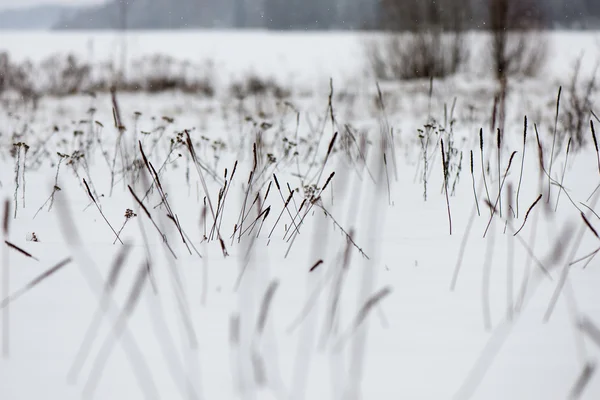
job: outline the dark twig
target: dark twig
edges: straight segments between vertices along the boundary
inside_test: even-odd
[[[595,132],[594,124],[592,120],[590,120],[590,124],[591,130],[592,135],[596,153],[597,157],[598,169],[600,174],[600,155],[598,143],[597,138]]]
[[[309,272],[313,272],[314,271],[322,264],[323,264],[323,260],[320,260],[316,262],[309,270]]]
[[[8,358],[9,354],[10,340],[10,309],[8,305],[3,308],[2,317],[2,354],[4,358]],[[7,249],[3,251],[2,296],[4,299],[10,295],[10,275],[9,254]],[[9,238],[10,204],[10,200],[6,199],[4,207],[3,234],[5,240]]]
[[[511,166],[513,158],[517,152],[515,151],[511,154],[508,165],[505,172],[504,176],[499,187],[499,193],[495,203],[492,208],[492,210],[490,218],[486,227],[486,229],[483,236],[485,238],[486,235],[490,226],[496,209],[500,200],[502,189],[504,185],[506,178]],[[500,213],[500,217],[502,218],[502,216]]]
[[[448,192],[447,182],[448,180],[448,173],[445,154],[444,149],[444,143],[442,138],[441,141],[441,147],[442,159],[444,179],[444,185],[447,208],[449,223],[449,231],[450,237],[452,234],[452,221],[451,217],[449,201]]]
[[[600,237],[598,234],[598,233],[595,228],[594,228],[586,217],[584,213],[581,213],[581,216],[584,222],[594,235],[596,238],[600,239]]]
[[[500,179],[501,175],[501,154],[502,136],[502,132],[500,128],[497,129],[497,155],[498,177],[498,190],[499,188],[497,200],[499,212],[500,217],[502,218],[502,198],[501,194],[502,190],[503,180]]]
[[[5,241],[5,244],[9,247],[25,256],[29,258],[31,258],[39,262],[40,260],[28,252],[12,243],[8,241]]]
[[[121,244],[123,244],[122,240],[120,239],[118,234],[109,222],[102,211],[92,193],[84,177],[83,182],[87,190],[87,192],[90,197],[96,206],[98,210],[103,218],[115,235]]]
[[[491,199],[489,193],[486,177],[484,163],[484,147],[483,132],[483,128],[481,128],[479,133],[480,141],[480,152],[481,160],[482,176],[486,193],[487,200],[491,203]]]
[[[550,200],[551,182],[550,180],[554,158],[554,154],[557,134],[557,130],[558,118],[560,106],[560,101],[562,89],[562,85],[559,89],[557,97],[555,119],[553,137],[553,142],[551,151],[549,168],[548,173],[549,177],[548,184],[548,194],[547,201],[549,204]]]
[[[541,199],[542,198],[542,194],[540,194],[536,200],[534,202],[529,208],[526,213],[523,223],[519,229],[515,232],[513,236],[515,236],[522,230],[526,223],[529,215],[532,210],[535,206]]]
[[[5,298],[4,298],[0,304],[0,308],[5,308],[11,303],[15,302],[19,298],[28,292],[43,281],[51,276],[65,266],[72,262],[72,258],[68,257],[34,279],[22,288],[16,291],[16,292]]]
[[[517,191],[516,198],[516,217],[518,220],[519,216],[519,198],[522,181],[524,166],[525,157],[526,151],[527,127],[527,118],[525,115],[524,119],[524,123],[523,146],[523,150],[521,160],[521,165],[520,174]]]
[[[177,259],[177,257],[173,250],[170,246],[167,239],[166,235],[162,232],[154,220],[146,207],[137,196],[131,187],[132,186],[128,186],[129,190],[131,194],[147,216],[153,224],[156,229],[161,237],[162,237],[163,241],[175,259]]]
[[[480,216],[480,212],[477,195],[475,186],[474,167],[473,155],[473,151],[471,149],[470,154],[470,169],[472,178],[473,192],[475,200],[476,207],[478,216]]]
[[[555,208],[555,213],[557,210],[559,204],[560,196],[560,195],[564,189],[563,182],[564,184],[564,180],[566,173],[567,166],[568,162],[568,159],[572,138],[569,138],[568,144],[567,146],[566,153],[565,162],[561,179],[560,187],[559,192],[557,198],[557,202]]]

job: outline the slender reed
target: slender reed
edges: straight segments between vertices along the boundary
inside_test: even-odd
[[[497,155],[498,177],[498,196],[497,198],[500,218],[502,218],[502,195],[501,197],[502,186],[500,176],[501,178],[501,156],[502,132],[499,127],[497,130]]]
[[[564,186],[563,185],[566,173],[567,166],[568,164],[568,160],[570,148],[571,146],[572,138],[569,138],[566,151],[565,162],[561,179],[561,181],[558,195],[557,196],[557,200],[555,208],[555,212],[556,212],[559,204],[560,196],[563,190],[564,190]]]
[[[2,354],[4,358],[8,358],[10,351],[10,308],[8,304],[2,309]],[[7,298],[10,294],[10,275],[9,254],[8,249],[5,248],[3,252],[2,298]],[[4,205],[3,234],[5,240],[8,239],[9,233],[9,228],[10,202],[7,198]]]
[[[487,200],[490,204],[491,203],[491,199],[489,193],[488,185],[487,185],[485,169],[484,158],[484,147],[483,132],[483,128],[481,128],[479,134],[480,142],[479,140],[480,146],[481,165],[482,171],[482,176],[486,193]]]
[[[444,149],[444,143],[442,138],[441,143],[442,163],[443,168],[444,180],[444,188],[446,200],[448,216],[449,224],[449,234],[452,235],[452,222],[450,208],[448,193],[448,187],[447,183],[448,179],[448,171]]]
[[[483,237],[485,238],[486,235],[490,226],[496,209],[497,209],[500,198],[502,192],[502,188],[505,182],[508,173],[512,164],[513,159],[515,155],[517,152],[515,151],[511,154],[508,165],[505,172],[503,179],[501,180],[500,189],[498,196],[495,203],[492,208],[492,212],[485,231]],[[501,214],[500,217],[502,218]]]
[[[553,136],[553,141],[550,158],[550,162],[548,172],[548,188],[547,203],[551,202],[550,201],[551,185],[551,176],[554,158],[554,154],[557,134],[557,130],[558,118],[560,106],[560,101],[562,90],[562,85],[559,89],[557,97],[555,118]]]
[[[516,218],[519,219],[519,203],[520,193],[522,181],[526,151],[527,130],[528,126],[527,115],[524,118],[524,122],[523,145],[523,150],[521,160],[521,166],[519,179],[516,197]]]
[[[474,194],[475,202],[476,207],[478,216],[481,216],[480,211],[476,190],[475,186],[474,167],[473,152],[471,149],[470,154],[470,170],[472,178],[473,194]]]
[[[103,218],[121,244],[123,244],[118,234],[112,226],[107,219],[93,195],[84,177],[83,182],[84,184],[88,194],[97,208]]]

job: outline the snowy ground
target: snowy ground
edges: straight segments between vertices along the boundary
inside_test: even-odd
[[[117,94],[121,133],[117,130],[110,95],[42,99],[37,111],[16,102],[3,102],[0,111],[0,177],[2,196],[9,204],[7,241],[32,255],[4,246],[0,277],[3,300],[1,337],[8,356],[0,360],[0,399],[117,399],[158,398],[247,399],[596,399],[600,393],[600,381],[593,372],[600,353],[599,271],[594,251],[598,250],[598,202],[599,164],[586,114],[585,145],[567,150],[568,134],[564,131],[571,94],[567,89],[572,58],[586,49],[586,72],[598,53],[594,34],[556,34],[557,57],[550,59],[549,72],[537,81],[513,82],[509,88],[505,132],[499,152],[496,133],[490,129],[495,85],[483,76],[471,81],[468,74],[435,84],[430,99],[428,83],[382,84],[383,110],[359,58],[360,40],[351,35],[188,34],[145,34],[133,40],[132,51],[173,50],[175,56],[209,58],[232,74],[255,69],[284,81],[295,74],[318,89],[311,96],[294,95],[285,102],[268,97],[202,99],[173,93],[152,96]],[[1,46],[19,57],[42,57],[44,52],[85,51],[88,35],[52,34],[42,46],[41,34],[3,34]],[[114,37],[95,35],[94,49],[109,55]],[[553,134],[558,86],[564,87],[556,141]],[[448,162],[448,208],[444,187],[441,142]],[[350,95],[343,88],[354,75],[362,88]],[[30,282],[58,264],[60,268],[20,293]],[[333,77],[332,113],[328,107],[329,77]],[[526,148],[523,154],[523,117],[528,116]],[[492,218],[482,176],[492,204],[501,199]],[[595,91],[591,108],[600,112]],[[542,197],[524,220],[528,210],[541,193]],[[482,165],[479,128],[484,140]],[[138,216],[125,219],[127,208]],[[161,183],[153,183],[152,167]]]
[[[85,61],[94,63],[110,61],[120,67],[124,56],[128,63],[157,54],[167,54],[178,60],[187,61],[202,68],[209,65],[219,83],[226,85],[232,81],[253,74],[266,78],[272,78],[300,91],[327,88],[330,77],[344,87],[363,89],[364,85],[372,86],[374,81],[368,74],[369,69],[365,64],[365,44],[381,35],[376,33],[360,34],[347,32],[317,33],[298,32],[276,33],[261,31],[222,31],[129,32],[125,35],[113,32],[17,32],[3,31],[0,37],[0,51],[7,51],[11,58],[18,61],[28,60],[39,62],[55,54],[73,54]],[[578,56],[585,54],[591,57],[584,67],[586,71],[594,70],[595,60],[592,55],[597,54],[600,48],[600,35],[594,32],[569,32],[546,33],[552,55],[543,73],[546,82],[556,84],[572,71],[573,63]],[[472,82],[473,76],[487,78],[492,76],[488,65],[481,65],[482,55],[490,51],[486,34],[470,32],[468,40],[472,44],[470,60],[463,74],[467,81]],[[128,69],[126,73],[135,74],[135,70]]]

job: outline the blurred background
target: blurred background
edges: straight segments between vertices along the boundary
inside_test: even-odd
[[[534,81],[541,85],[556,84],[564,76],[595,76],[599,65],[594,55],[600,50],[600,0],[591,0],[0,0],[0,94],[10,92],[20,99],[36,99],[46,95],[60,96],[91,92],[107,92],[113,88],[125,92],[160,92],[176,90],[203,96],[238,93],[240,88],[272,89],[279,97],[328,89],[330,78],[352,92],[367,92],[374,82],[420,81],[424,88],[430,79],[452,80],[457,84],[478,80],[486,87],[497,84],[505,88],[510,79]]]
[[[33,281],[46,265],[70,255],[86,269],[70,266],[11,308],[13,359],[0,362],[0,399],[78,399],[101,379],[97,399],[134,398],[138,390],[157,388],[158,398],[180,398],[325,399],[369,399],[579,399],[589,382],[588,399],[600,399],[600,301],[600,267],[590,263],[599,252],[600,212],[597,208],[600,158],[596,134],[600,121],[600,0],[0,0],[0,190],[15,210],[10,239],[42,260],[11,254],[13,290]],[[133,274],[142,260],[151,260],[158,273],[159,296],[145,296],[136,277],[111,275],[123,265]],[[130,333],[150,371],[137,376],[139,362],[126,363],[128,341],[120,342],[112,359],[112,324]],[[78,274],[94,266],[111,276],[97,297]],[[57,228],[70,218],[82,234],[73,242]],[[86,324],[99,341],[90,340],[89,362],[79,361],[78,345],[88,343]],[[130,259],[113,244],[121,233],[132,240]],[[9,262],[0,260],[0,299],[14,292],[4,289]],[[164,225],[175,250],[161,252]],[[78,385],[67,385],[66,377],[83,365]],[[115,286],[116,302],[103,313]],[[542,279],[544,264],[551,270],[552,280]],[[139,297],[142,310],[130,316]],[[497,204],[501,218],[493,223]]]
[[[146,30],[207,28],[230,29],[309,30],[412,30],[423,24],[433,23],[457,26],[467,29],[488,29],[490,11],[509,8],[519,24],[534,24],[539,27],[555,29],[600,29],[600,1],[594,0],[442,0],[432,1],[410,0],[0,0],[0,29],[141,29]]]

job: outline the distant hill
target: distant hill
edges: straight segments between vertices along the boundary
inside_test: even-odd
[[[50,29],[56,25],[62,19],[71,17],[82,11],[83,7],[70,6],[49,5],[19,9],[0,10],[0,30],[45,30]]]
[[[236,2],[251,2],[256,0],[137,0],[124,3],[115,1],[111,1],[105,4],[88,9],[62,19],[55,25],[55,29],[119,29],[126,25],[127,29],[180,29],[204,27],[214,27],[219,28],[236,26],[230,12]]]
[[[424,4],[437,4],[428,0],[134,0],[122,1],[112,0],[107,3],[64,16],[53,26],[58,29],[158,29],[221,28],[262,28],[282,30],[291,29],[299,30],[310,29],[357,29],[382,27],[382,22],[390,16],[385,11],[385,5],[390,3],[412,11]],[[600,0],[508,0],[517,3],[528,3],[528,9],[541,17],[541,22],[546,28],[589,29],[600,27]],[[493,0],[436,0],[441,10],[460,10],[462,14],[472,16],[466,20],[465,27],[473,29],[483,29],[487,28],[489,6]],[[410,16],[411,12],[404,12],[394,20],[397,29],[406,29],[415,22],[414,18],[404,21],[398,20]]]

